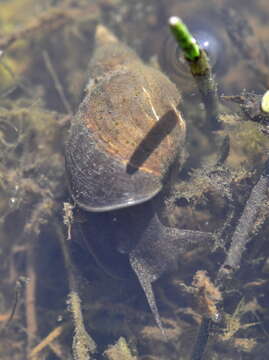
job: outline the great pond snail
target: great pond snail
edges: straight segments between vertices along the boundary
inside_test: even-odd
[[[75,203],[87,212],[90,224],[87,228],[86,238],[89,243],[94,242],[93,248],[100,248],[104,252],[113,245],[114,250],[125,257],[139,280],[158,325],[163,330],[152,288],[152,282],[159,278],[162,273],[176,265],[179,255],[192,245],[208,237],[208,234],[189,230],[181,230],[164,226],[158,216],[164,194],[171,185],[174,170],[178,171],[185,140],[186,126],[180,111],[181,97],[175,85],[161,72],[143,63],[135,52],[121,42],[104,26],[98,25],[96,29],[96,48],[90,64],[90,80],[86,90],[86,95],[73,119],[65,150],[67,175],[71,194]],[[111,273],[118,264],[110,262]],[[107,257],[113,256],[108,252]]]

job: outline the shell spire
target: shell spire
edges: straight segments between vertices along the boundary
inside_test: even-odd
[[[95,37],[95,41],[96,47],[104,46],[108,44],[112,44],[119,43],[119,41],[117,37],[107,28],[103,25],[100,24],[96,26]]]

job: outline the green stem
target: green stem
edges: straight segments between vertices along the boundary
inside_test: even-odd
[[[193,36],[192,36],[188,30],[187,26],[182,22],[180,18],[174,16],[169,19],[169,22],[170,28],[174,36],[180,47],[183,51],[185,56],[188,60],[192,61],[196,59],[200,56],[200,50],[198,45],[196,41]]]
[[[175,38],[179,46],[182,50],[186,59],[201,95],[203,103],[204,103],[208,122],[211,130],[217,130],[221,129],[221,122],[219,118],[219,104],[217,90],[217,85],[214,78],[209,60],[205,51],[199,47],[196,41],[180,18],[174,16],[169,19],[169,24],[171,31]]]

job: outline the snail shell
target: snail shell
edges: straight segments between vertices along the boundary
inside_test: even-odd
[[[87,87],[85,97],[72,121],[69,137],[66,146],[66,166],[70,189],[75,202],[81,207],[89,211],[103,211],[126,207],[135,204],[141,203],[151,198],[162,189],[164,179],[172,165],[176,163],[184,145],[185,137],[185,123],[176,105],[180,100],[180,95],[176,88],[165,75],[143,63],[135,52],[122,43],[104,26],[98,25],[96,31],[96,48],[90,66],[91,79]]]

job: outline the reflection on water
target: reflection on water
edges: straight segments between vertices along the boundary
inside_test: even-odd
[[[269,87],[268,5],[266,0],[251,2],[223,0],[188,1],[96,0],[66,1],[2,0],[0,16],[0,174],[0,262],[0,323],[2,327],[0,339],[0,351],[2,359],[69,359],[72,350],[73,324],[66,302],[73,279],[64,263],[69,259],[62,249],[63,241],[70,245],[72,256],[79,268],[75,276],[77,289],[83,304],[84,327],[97,344],[98,359],[105,350],[107,358],[114,359],[118,351],[123,351],[126,358],[132,358],[130,350],[140,358],[190,359],[202,315],[208,316],[212,292],[211,283],[225,257],[223,248],[228,249],[230,240],[250,190],[257,180],[268,152],[267,146],[268,140],[257,124],[247,122],[237,105],[221,102],[222,119],[225,124],[223,132],[229,135],[231,148],[227,160],[220,166],[215,165],[216,154],[212,148],[212,135],[205,126],[204,113],[197,89],[167,30],[167,19],[172,15],[181,16],[193,31],[214,39],[213,51],[216,62],[214,69],[220,94],[240,95],[244,89],[261,94]],[[209,251],[205,245],[184,253],[177,269],[165,275],[153,285],[167,340],[160,332],[149,309],[143,292],[134,276],[124,278],[112,277],[104,271],[106,265],[81,245],[80,223],[85,224],[85,214],[76,208],[63,216],[63,203],[71,200],[66,185],[64,165],[64,142],[67,136],[71,115],[75,113],[84,94],[83,89],[88,82],[88,66],[94,47],[94,32],[97,23],[103,23],[134,50],[145,61],[165,72],[182,93],[183,102],[182,109],[188,130],[185,161],[181,171],[171,200],[167,203],[169,218],[162,219],[179,228],[216,232],[216,246]],[[239,269],[222,294],[223,301],[221,305],[222,321],[213,325],[205,359],[265,359],[268,345],[268,248],[267,244],[268,206],[267,201],[261,208]],[[109,345],[115,342],[124,336],[130,348],[121,340],[120,350],[107,350]],[[197,285],[197,270],[207,271],[203,285]],[[82,346],[74,358],[86,359]],[[129,273],[128,262],[125,257],[123,263]],[[72,238],[68,241],[68,226]],[[102,243],[102,252],[108,251]],[[110,257],[107,252],[101,259]],[[124,257],[124,252],[114,259]]]

